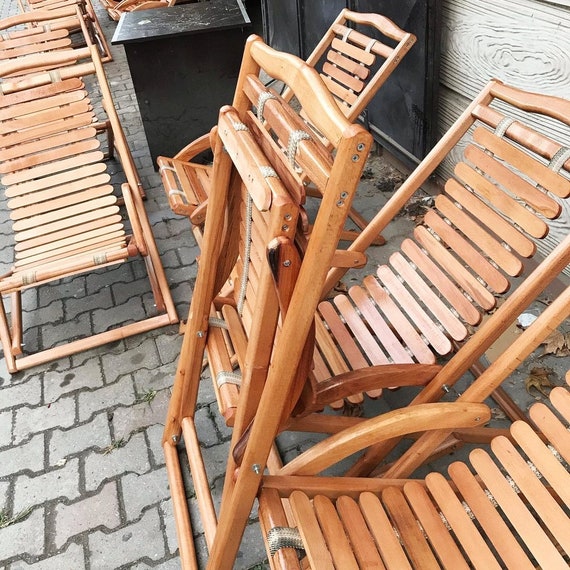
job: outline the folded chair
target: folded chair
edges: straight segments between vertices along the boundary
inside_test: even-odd
[[[344,9],[340,13],[306,62],[318,70],[339,107],[351,122],[355,122],[366,106],[388,78],[414,43],[415,36],[402,30],[387,18],[377,14],[362,14]],[[174,212],[189,217],[199,243],[210,186],[211,165],[199,162],[200,155],[209,149],[209,139],[206,135],[193,141],[172,158],[158,157],[157,161],[169,202]],[[353,209],[350,216],[359,227],[365,227],[366,221]],[[287,101],[295,95],[289,89],[282,93]],[[239,106],[240,91],[236,90],[233,106]],[[355,233],[347,231],[343,235],[343,239],[354,239]],[[315,195],[319,195],[317,188],[309,185],[308,189]],[[383,241],[376,235],[376,243]]]
[[[245,435],[270,366],[278,366],[285,376],[292,374],[299,380],[298,390],[304,385],[312,357],[313,313],[325,277],[332,260],[371,142],[371,136],[360,126],[351,124],[341,112],[313,69],[294,56],[279,53],[266,46],[259,37],[252,36],[247,42],[237,88],[244,96],[238,99],[240,106],[223,108],[211,139],[214,156],[211,191],[197,278],[165,426],[163,444],[184,564],[190,564],[194,557],[189,519],[176,446],[183,433],[200,505],[204,509],[207,540],[212,539],[215,517],[194,420],[194,413],[203,357],[206,350],[213,377],[217,377],[221,400],[238,391],[230,360],[236,358],[239,365],[248,404],[240,417],[232,418],[235,433]],[[305,126],[299,116],[281,99],[267,89],[259,79],[260,68],[274,79],[288,82],[304,105],[307,114],[334,146],[334,153],[326,148],[318,138],[309,136],[296,139]],[[322,190],[324,198],[313,233],[314,238],[301,253],[295,242],[304,188],[298,168]],[[279,366],[272,357],[276,337],[286,347],[292,338],[305,340]],[[290,312],[303,317],[292,330],[286,319]],[[279,140],[292,140],[288,158],[279,147]],[[290,308],[304,306],[309,301],[313,310],[299,312]]]
[[[11,299],[10,321],[2,304],[0,315],[0,337],[8,369],[13,372],[175,322],[177,317],[138,186],[140,182],[116,112],[97,47],[76,49],[40,55],[42,62],[54,67],[55,71],[39,72],[15,81],[9,79],[2,83],[3,93],[0,97],[0,182],[4,185],[15,243],[15,262],[12,270],[0,278],[0,292]],[[21,293],[24,289],[124,261],[139,254],[144,259],[156,307],[156,315],[34,354],[22,355],[22,334]],[[128,223],[123,220],[100,147],[92,104],[80,78],[86,72],[95,71],[104,107],[114,139],[113,144],[127,180],[121,187]],[[17,72],[26,60],[34,67],[38,56],[14,60],[12,69],[6,62],[0,68],[9,76]],[[79,53],[90,56],[86,62],[75,63]]]

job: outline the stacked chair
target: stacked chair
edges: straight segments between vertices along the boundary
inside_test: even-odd
[[[86,48],[57,49],[9,58],[0,63],[0,172],[10,214],[14,239],[15,262],[11,271],[0,278],[0,293],[10,299],[10,319],[4,303],[0,309],[0,337],[8,370],[14,372],[178,321],[151,228],[142,200],[141,184],[111,97],[99,49],[86,34]],[[133,256],[143,256],[156,308],[154,315],[32,354],[23,354],[23,329],[21,293],[25,289],[126,261]],[[116,154],[125,173],[120,198],[115,195],[101,147],[100,135],[105,130],[109,135],[109,154]],[[98,121],[83,78],[93,74],[107,119]]]
[[[500,385],[570,313],[570,288],[566,288],[525,332],[485,370],[479,359],[524,311],[570,264],[570,234],[545,259],[528,262],[548,230],[547,220],[560,214],[559,201],[570,197],[570,151],[542,132],[528,126],[525,116],[530,113],[570,128],[570,101],[524,92],[492,80],[348,249],[337,248],[372,138],[362,127],[350,123],[312,67],[293,56],[277,53],[253,36],[247,43],[233,106],[224,108],[208,142],[214,152],[199,270],[166,421],[163,441],[183,566],[197,567],[177,445],[183,437],[209,552],[208,568],[232,568],[256,496],[273,568],[432,567],[525,567],[509,558],[510,551],[524,552],[530,564],[568,564],[568,469],[552,460],[535,432],[540,429],[567,461],[568,434],[542,407],[532,413],[538,427],[532,429]],[[362,255],[370,238],[386,227],[446,157],[467,142],[463,159],[412,233],[381,268],[345,293],[328,300],[326,295],[351,265],[350,256]],[[203,359],[207,357],[222,416],[233,426],[221,504],[214,506],[194,415]],[[369,419],[321,412],[330,404],[361,401],[363,391],[379,397],[384,388],[412,386],[407,406]],[[462,463],[450,468],[451,485],[436,474],[411,482],[404,480],[432,458],[456,449],[462,441],[491,443],[497,459],[478,449],[470,459],[479,476],[469,475]],[[331,436],[283,465],[274,440],[284,430],[320,432]],[[323,196],[309,237],[303,230],[303,201],[307,182]],[[491,414],[484,400],[492,396],[515,422],[510,431],[486,426]],[[260,72],[290,87],[301,105],[303,116],[259,80]],[[478,376],[455,401],[441,402],[470,370]],[[323,477],[323,472],[356,453],[343,477]],[[568,422],[567,393],[556,389],[553,402]],[[530,478],[520,455],[528,455],[547,483]],[[409,447],[395,461],[389,455],[405,436]],[[504,462],[510,476],[498,477],[497,461]],[[502,481],[514,480],[510,492]]]
[[[308,64],[318,70],[327,87],[342,112],[351,122],[355,122],[371,100],[397,67],[416,40],[414,35],[401,29],[387,18],[378,14],[363,14],[344,9],[332,24],[307,60]],[[203,160],[203,153],[210,149],[209,136],[204,135],[189,144],[173,157],[158,157],[157,161],[169,202],[174,212],[190,218],[198,244],[201,240],[201,229],[204,222],[210,188],[211,165]],[[356,210],[351,210],[351,219],[361,228],[366,227],[366,221]],[[309,185],[307,189],[308,195],[320,196],[318,189]],[[346,230],[343,234],[343,239],[354,239],[356,232]],[[282,96],[288,101],[294,97],[294,93],[286,88]],[[382,237],[376,236],[375,243],[383,243]]]

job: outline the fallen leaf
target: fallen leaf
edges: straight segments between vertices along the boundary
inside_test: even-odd
[[[570,355],[570,333],[563,333],[558,330],[555,330],[547,337],[543,343],[545,346],[542,356],[549,354],[553,354],[557,356],[564,357]]]

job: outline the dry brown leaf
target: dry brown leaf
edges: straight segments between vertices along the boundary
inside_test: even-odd
[[[542,356],[549,354],[554,354],[555,356],[564,357],[570,355],[570,333],[563,333],[558,330],[555,330],[546,338],[543,344],[545,345]]]
[[[538,367],[534,367],[530,370],[530,374],[524,382],[526,391],[530,394],[532,387],[546,397],[548,395],[547,388],[552,389],[553,385],[548,376],[554,372],[550,368]]]

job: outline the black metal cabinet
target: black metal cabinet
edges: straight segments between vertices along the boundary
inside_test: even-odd
[[[160,155],[172,156],[189,142],[206,133],[216,124],[219,109],[226,104],[231,104],[239,71],[245,40],[251,32],[250,19],[241,0],[211,0],[204,2],[177,5],[173,7],[123,13],[111,43],[124,45],[146,136],[153,161]]]
[[[437,118],[437,96],[439,81],[439,0],[262,0],[264,33],[269,44],[278,49],[286,50],[306,58],[337,15],[344,7],[361,12],[375,12],[387,16],[403,29],[416,35],[417,41],[405,58],[369,105],[364,119],[377,141],[410,165],[423,158],[435,143]]]

